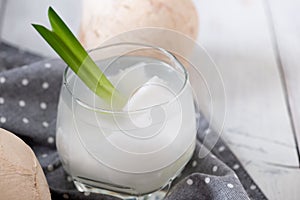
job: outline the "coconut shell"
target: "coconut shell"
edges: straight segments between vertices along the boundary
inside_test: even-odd
[[[0,129],[0,191],[1,199],[14,200],[26,199],[27,200],[49,200],[51,199],[48,185],[45,176],[39,163],[35,155],[29,146],[25,144],[22,140],[13,134],[3,129]]]
[[[147,1],[139,0],[85,0],[83,3],[83,14],[79,36],[80,40],[85,47],[89,49],[97,47],[106,40],[121,33],[139,28],[148,27],[156,27],[169,29],[177,31],[194,39],[196,39],[198,32],[198,17],[197,12],[192,0],[151,0]]]

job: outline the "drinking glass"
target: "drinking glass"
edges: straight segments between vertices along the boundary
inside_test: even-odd
[[[124,199],[163,199],[167,193],[173,179],[177,177],[192,156],[195,147],[196,135],[196,125],[194,101],[187,71],[171,53],[161,48],[139,44],[129,43],[119,43],[92,50],[89,54],[112,83],[128,102],[123,108],[116,108],[104,102],[89,89],[84,84],[68,66],[65,71],[59,101],[57,123],[57,136],[56,143],[59,155],[65,170],[72,178],[77,189],[82,192],[93,192],[111,195]]]

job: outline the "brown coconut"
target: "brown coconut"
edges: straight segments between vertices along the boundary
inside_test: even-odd
[[[51,199],[48,185],[44,174],[38,161],[33,152],[28,145],[27,145],[19,138],[13,134],[3,129],[0,129],[0,199],[14,200],[18,200],[22,199],[27,200],[49,200]]]
[[[121,33],[139,28],[148,27],[156,27],[174,30],[192,38],[192,39],[196,39],[198,34],[198,18],[195,6],[191,0],[113,0],[85,0],[83,3],[83,13],[79,35],[80,40],[85,47],[91,49],[98,47],[104,41]],[[165,38],[156,38],[163,42]]]

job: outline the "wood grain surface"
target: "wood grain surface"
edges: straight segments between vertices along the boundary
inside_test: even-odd
[[[269,199],[296,199],[300,197],[300,192],[297,188],[300,184],[300,180],[298,168],[298,156],[290,117],[286,103],[285,88],[282,81],[277,58],[270,21],[265,2],[257,0],[230,0],[226,1],[216,0],[202,0],[199,5],[200,25],[200,31],[199,42],[205,46],[217,64],[223,76],[227,93],[228,111],[223,137],[234,152],[241,160],[246,169],[262,189]],[[278,1],[278,9],[280,10],[279,0]]]

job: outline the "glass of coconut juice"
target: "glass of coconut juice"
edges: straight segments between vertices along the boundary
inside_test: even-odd
[[[126,100],[125,104],[121,106],[115,106],[113,97],[110,106],[97,96],[67,67],[65,71],[59,102],[57,124],[57,148],[65,170],[69,173],[79,191],[103,193],[127,199],[163,199],[171,182],[181,171],[191,157],[195,146],[196,136],[196,126],[194,101],[187,71],[173,55],[164,49],[139,44],[121,43],[98,48],[90,52],[91,57]]]

